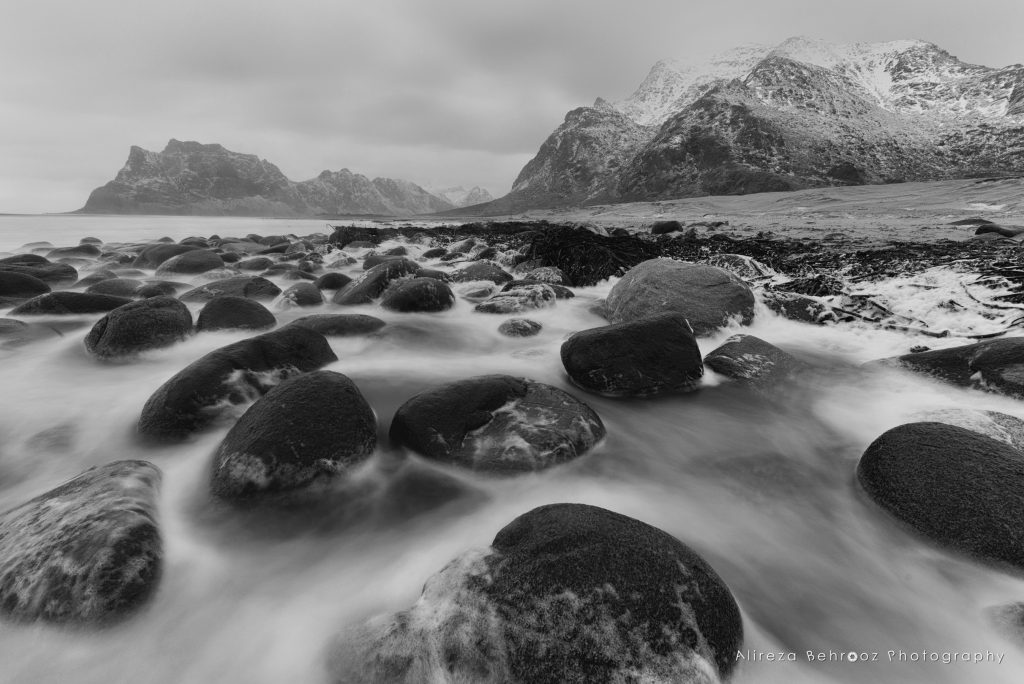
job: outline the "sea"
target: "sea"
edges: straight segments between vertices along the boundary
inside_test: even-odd
[[[786,320],[759,304],[752,326],[733,325],[697,342],[705,354],[739,331],[756,335],[808,361],[815,371],[771,394],[755,393],[709,371],[697,392],[651,399],[615,399],[588,394],[569,383],[560,360],[559,347],[570,333],[605,323],[591,310],[617,279],[576,289],[577,297],[528,314],[544,327],[536,338],[507,338],[496,332],[502,317],[479,313],[463,298],[444,314],[397,314],[372,305],[347,310],[385,319],[395,332],[375,337],[329,338],[338,361],[326,367],[351,377],[376,412],[380,440],[371,465],[385,479],[407,455],[388,448],[387,429],[397,407],[416,393],[447,381],[495,372],[525,377],[567,390],[593,407],[608,428],[605,440],[585,456],[548,471],[498,479],[447,470],[460,485],[451,497],[407,506],[379,502],[388,515],[278,526],[212,503],[207,483],[212,454],[229,427],[224,424],[181,445],[157,448],[140,444],[134,432],[143,404],[162,383],[205,353],[248,336],[240,331],[199,334],[177,345],[119,362],[100,362],[86,354],[82,340],[97,316],[71,317],[82,324],[60,337],[0,351],[0,507],[11,508],[96,465],[123,459],[148,459],[164,472],[158,515],[166,554],[159,588],[145,607],[122,622],[95,630],[0,621],[0,682],[71,684],[330,682],[325,664],[334,637],[350,626],[413,606],[428,578],[469,549],[486,548],[502,526],[536,506],[559,502],[588,503],[628,515],[665,530],[701,554],[729,586],[742,612],[746,634],[735,683],[1008,683],[1024,682],[1024,653],[993,624],[991,610],[1024,600],[1021,578],[933,545],[898,524],[865,496],[856,481],[855,468],[866,447],[886,430],[938,409],[986,409],[1024,418],[1024,403],[995,394],[956,388],[892,370],[865,370],[860,364],[924,345],[934,348],[969,343],[968,334],[997,329],[1001,323],[977,308],[947,306],[971,276],[948,268],[856,285],[861,291],[950,335],[940,338],[858,322],[818,326]],[[14,254],[44,240],[59,248],[93,236],[110,245],[192,236],[327,233],[325,221],[190,217],[0,216],[0,252]],[[311,312],[269,305],[281,324]],[[430,245],[408,244],[413,256]],[[340,311],[329,303],[318,312]]]

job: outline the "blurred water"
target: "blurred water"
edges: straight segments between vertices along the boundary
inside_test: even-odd
[[[324,652],[337,631],[372,615],[400,610],[414,603],[426,579],[466,550],[487,545],[501,527],[538,504],[576,501],[601,506],[659,526],[699,551],[730,586],[743,612],[749,651],[796,653],[796,663],[745,662],[735,682],[1019,682],[1024,680],[1024,657],[985,621],[987,607],[1024,600],[1021,580],[938,549],[903,531],[860,494],[853,473],[858,459],[872,439],[923,409],[951,407],[993,409],[1024,418],[1021,403],[893,373],[864,374],[857,364],[937,341],[863,327],[819,327],[793,323],[760,309],[750,332],[813,361],[818,371],[805,382],[767,399],[710,375],[700,392],[660,399],[622,400],[588,395],[570,385],[559,362],[559,344],[573,331],[603,324],[588,308],[611,288],[608,282],[529,316],[545,326],[539,337],[513,340],[496,333],[504,317],[478,314],[466,300],[445,314],[392,314],[373,306],[319,311],[371,313],[392,323],[381,338],[330,339],[339,361],[327,367],[352,377],[377,412],[381,447],[352,492],[353,506],[283,521],[218,507],[207,494],[208,464],[226,424],[182,446],[155,449],[139,446],[131,436],[142,405],[161,383],[202,354],[247,335],[211,332],[124,363],[100,363],[86,356],[82,343],[88,325],[62,338],[0,353],[0,506],[11,507],[94,465],[129,457],[151,460],[165,472],[160,511],[167,563],[158,592],[146,609],[120,625],[97,632],[0,623],[0,682],[121,682],[325,682]],[[608,437],[596,450],[573,463],[539,474],[495,480],[461,474],[429,496],[416,478],[395,485],[421,464],[389,449],[385,433],[397,406],[431,384],[484,373],[509,373],[562,387],[591,404],[607,425]],[[13,248],[28,241],[25,231],[61,247],[89,233],[111,242],[189,235],[312,232],[323,222],[263,222],[251,219],[44,217],[15,229],[15,218],[0,218],[1,233]],[[1004,656],[1001,663],[889,662],[888,650],[909,652],[990,652]],[[734,329],[699,341],[704,354],[719,345]],[[848,662],[847,652],[878,653],[878,662]],[[841,660],[808,663],[807,652],[841,655]],[[282,323],[307,312],[275,311]]]

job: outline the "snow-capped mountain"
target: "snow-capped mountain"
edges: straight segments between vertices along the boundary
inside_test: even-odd
[[[452,204],[407,181],[385,178],[370,179],[345,169],[338,171],[324,171],[316,178],[300,182],[291,181],[273,164],[254,155],[232,152],[219,145],[172,139],[162,152],[152,152],[133,145],[126,163],[113,180],[92,192],[81,213],[100,213],[275,216],[321,216],[358,214],[408,215],[438,212],[453,208]]]
[[[431,187],[429,190],[432,194],[445,200],[455,207],[465,207],[492,201],[494,198],[486,189],[479,186],[475,186],[469,189],[462,186],[453,186],[455,187],[435,188]]]
[[[965,63],[929,42],[910,40],[873,43],[833,44],[805,38],[792,38],[776,46],[747,46],[731,50],[700,65],[658,61],[632,96],[613,105],[599,99],[594,106],[572,110],[517,177],[511,193],[494,204],[508,210],[601,202],[795,189],[828,185],[896,182],[1024,172],[1024,66],[993,68]]]

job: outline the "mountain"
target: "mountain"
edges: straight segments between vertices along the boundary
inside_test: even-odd
[[[493,196],[484,188],[477,186],[467,189],[463,186],[440,188],[441,189],[430,188],[430,192],[434,195],[448,202],[455,207],[466,207],[493,201]]]
[[[875,43],[833,44],[805,38],[792,38],[776,46],[743,46],[698,64],[659,61],[630,98],[611,104],[599,98],[593,106],[572,110],[518,176],[509,195],[477,209],[480,213],[610,202],[797,189],[811,187],[1024,173],[1024,66],[994,68],[964,63],[932,43],[910,40]]]
[[[162,152],[152,152],[133,145],[126,163],[114,179],[91,193],[80,213],[171,214],[204,215],[279,216],[283,217],[362,214],[405,215],[439,212],[453,208],[452,204],[407,181],[384,178],[369,179],[346,169],[323,172],[315,178],[300,182],[291,181],[274,165],[253,155],[231,152],[220,145],[177,141],[172,138]]]

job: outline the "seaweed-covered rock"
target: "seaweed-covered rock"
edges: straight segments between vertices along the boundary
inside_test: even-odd
[[[414,275],[420,268],[416,263],[408,259],[399,257],[382,263],[367,270],[359,277],[337,291],[332,300],[335,304],[344,305],[358,305],[371,303],[376,299],[381,296],[391,283],[399,278]]]
[[[571,395],[554,387],[511,376],[489,375],[475,377],[450,383],[424,391],[404,403],[395,414],[389,433],[393,443],[410,448],[432,459],[476,470],[509,473],[543,469],[579,457],[605,436],[605,429],[599,417],[591,408]]]
[[[58,291],[41,295],[28,300],[11,311],[11,315],[65,315],[99,313],[106,313],[131,302],[130,298],[99,294],[92,294],[63,291]]]
[[[576,287],[592,286],[610,277],[620,275],[632,267],[659,254],[659,247],[655,244],[630,235],[610,237],[596,234],[585,229],[573,229],[560,227],[536,231],[526,250],[525,258],[539,266],[553,266],[561,269]]]
[[[966,387],[976,387],[1016,397],[1024,397],[1024,338],[1016,337],[986,341],[957,347],[915,353],[869,362],[866,367],[896,367],[923,374],[956,385]]]
[[[407,684],[431,681],[508,682],[539,684],[582,684],[624,682],[668,682],[690,684],[724,681],[732,673],[743,638],[742,616],[728,587],[704,559],[670,534],[634,519],[597,507],[578,504],[554,504],[534,509],[514,520],[497,534],[490,548],[466,552],[426,582],[420,600],[410,609],[345,632],[336,642],[329,663],[332,681]]]
[[[181,295],[180,300],[188,302],[205,302],[219,296],[236,296],[259,300],[271,300],[281,294],[281,289],[271,281],[260,276],[236,276],[227,278],[216,280],[195,288]]]
[[[704,365],[720,375],[757,386],[764,386],[787,379],[799,371],[803,364],[796,358],[775,346],[755,336],[739,334],[731,336],[720,346],[708,354],[703,360]]]
[[[633,321],[584,330],[574,334],[561,345],[561,358],[569,378],[578,386],[588,391],[611,396],[642,396],[695,389],[703,375],[703,366],[697,342],[685,317],[676,313],[665,313]]]
[[[836,316],[835,312],[829,305],[818,299],[793,293],[765,290],[761,295],[766,306],[771,310],[787,319],[818,324],[835,320]]]
[[[452,308],[455,302],[455,295],[447,284],[437,279],[417,277],[400,281],[392,285],[385,291],[381,300],[381,306],[386,309],[403,313],[414,312],[441,312]]]
[[[329,371],[314,371],[284,381],[254,403],[230,430],[216,451],[211,474],[211,490],[218,496],[228,499],[248,499],[259,495],[297,490],[336,477],[370,457],[376,445],[376,418],[371,408],[354,383],[345,375]]]
[[[652,235],[661,235],[683,230],[683,224],[677,220],[662,220],[652,223],[650,231]]]
[[[254,300],[243,297],[226,295],[215,297],[208,301],[200,311],[196,323],[196,332],[207,332],[223,330],[264,330],[274,327],[277,322],[275,316],[262,304]]]
[[[240,270],[257,271],[264,271],[274,265],[273,260],[268,257],[259,256],[237,262],[237,266]]]
[[[857,475],[861,484],[874,501],[896,518],[932,540],[970,555],[1024,569],[1024,453],[1004,443],[968,429],[935,422],[919,422],[902,425],[885,432],[869,445],[858,464]]]
[[[697,336],[707,335],[726,325],[732,317],[745,324],[751,323],[754,312],[754,296],[749,286],[729,271],[715,267],[660,258],[646,261],[632,268],[612,289],[607,298],[606,309],[611,323],[634,321],[650,315],[669,311],[679,313],[686,317]]]
[[[8,617],[26,621],[43,620],[56,623],[107,623],[141,606],[152,593],[160,576],[163,552],[156,516],[160,471],[145,461],[119,461],[85,471],[62,485],[0,515],[0,611]]]
[[[324,335],[304,327],[290,325],[277,330],[233,343],[209,353],[180,371],[158,388],[143,407],[137,429],[143,438],[155,441],[178,441],[212,423],[230,405],[255,400],[283,379],[319,368],[337,360]]]
[[[128,303],[113,310],[98,321],[86,336],[84,343],[88,352],[101,358],[112,358],[134,354],[151,349],[169,346],[186,338],[192,332],[192,317],[186,305],[171,297],[159,296]]]

